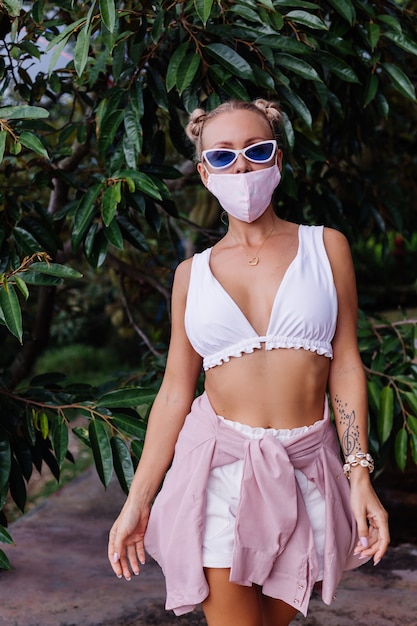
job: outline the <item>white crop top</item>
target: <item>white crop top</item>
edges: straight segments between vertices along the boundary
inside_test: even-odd
[[[191,345],[202,356],[204,371],[228,361],[232,357],[239,357],[264,346],[266,350],[281,348],[306,349],[331,358],[333,354],[331,343],[335,332],[337,315],[337,296],[332,271],[323,240],[323,226],[312,226],[300,225],[298,233],[299,244],[296,256],[289,266],[276,293],[266,335],[258,335],[240,309],[211,272],[210,263],[211,247],[193,256],[185,313],[185,329]]]

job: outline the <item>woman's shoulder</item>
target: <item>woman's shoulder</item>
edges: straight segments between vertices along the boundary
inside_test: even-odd
[[[342,232],[336,229],[328,227],[323,227],[323,238],[327,253],[328,253],[329,257],[334,257],[339,258],[349,256],[351,255],[350,250],[350,246],[346,237]]]
[[[174,288],[178,287],[187,290],[190,280],[193,263],[196,258],[203,257],[210,250],[209,248],[204,250],[200,253],[197,253],[190,257],[180,262],[177,267],[174,274]]]

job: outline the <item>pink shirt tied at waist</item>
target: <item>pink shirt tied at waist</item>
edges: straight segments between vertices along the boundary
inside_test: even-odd
[[[163,487],[153,505],[145,539],[145,549],[161,566],[165,577],[167,590],[166,609],[181,615],[191,611],[208,596],[209,590],[202,564],[202,540],[205,522],[205,492],[210,469],[243,459],[244,463],[240,499],[236,518],[235,539],[230,581],[242,585],[261,584],[265,595],[283,600],[306,615],[310,598],[317,576],[318,568],[312,529],[294,473],[294,468],[301,470],[319,489],[326,502],[324,573],[321,594],[324,602],[330,605],[343,571],[364,564],[352,553],[358,540],[355,521],[351,511],[348,482],[343,473],[336,433],[329,417],[329,410],[326,401],[323,420],[318,421],[304,433],[282,442],[269,433],[260,439],[251,439],[219,420],[205,392],[195,400],[179,436],[172,465],[166,476]]]

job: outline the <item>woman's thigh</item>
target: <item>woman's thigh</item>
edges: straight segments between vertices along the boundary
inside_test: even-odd
[[[229,582],[230,568],[204,568],[210,591],[209,595],[202,605],[208,626],[287,626],[297,613],[295,609],[281,600],[277,600],[263,595],[257,586],[248,587]]]

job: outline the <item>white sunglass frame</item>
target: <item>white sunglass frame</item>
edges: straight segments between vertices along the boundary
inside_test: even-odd
[[[202,151],[202,159],[205,159],[210,167],[216,170],[226,169],[232,166],[236,161],[239,155],[242,154],[249,161],[256,164],[263,164],[269,162],[273,158],[276,153],[277,149],[277,142],[274,138],[269,140],[266,140],[252,144],[242,149],[220,148],[215,148]],[[251,158],[247,156],[246,152],[251,149],[261,145],[267,144],[272,143],[273,145],[273,150],[271,154],[267,159],[257,160]],[[211,152],[217,152],[220,151],[224,151],[235,154],[231,162],[225,165],[218,166],[212,165],[206,155]]]

